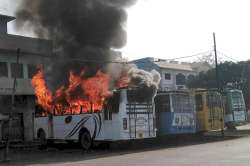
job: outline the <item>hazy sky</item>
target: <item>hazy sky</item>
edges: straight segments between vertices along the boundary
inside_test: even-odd
[[[235,59],[240,60],[250,59],[250,1],[246,0],[139,0],[137,4],[128,10],[129,15],[127,24],[128,40],[127,46],[122,49],[124,56],[130,59],[135,59],[148,56],[153,57],[169,59],[172,58],[192,55],[201,52],[212,50],[213,46],[212,33],[216,32],[218,50]],[[0,12],[13,15],[16,4],[22,0],[0,0]],[[10,34],[16,32],[10,24],[9,29]]]

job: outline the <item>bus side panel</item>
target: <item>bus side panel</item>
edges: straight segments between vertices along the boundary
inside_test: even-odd
[[[48,137],[48,117],[36,117],[34,120],[34,136],[36,140],[37,138],[39,129],[42,129],[45,133],[47,139]]]
[[[214,114],[213,121],[212,130],[216,130],[224,128],[223,112],[223,110],[219,108],[216,108],[213,113]]]
[[[59,116],[55,116],[53,117],[54,131],[54,139],[77,140],[78,140],[80,130],[83,128],[86,128],[89,132],[92,138],[94,133],[95,128],[98,128],[98,124],[95,123],[94,116],[96,115],[88,114],[82,114],[80,115],[71,115]]]
[[[183,113],[165,112],[161,112],[160,114],[159,121],[160,119],[159,126],[159,135],[178,134],[196,133],[196,118],[195,113]]]
[[[112,120],[105,120],[102,118],[103,119],[102,123],[102,127],[101,131],[99,135],[97,135],[96,140],[104,141],[107,140],[105,141],[110,141],[119,140],[120,138],[120,134],[121,130],[119,117],[120,116],[119,113],[112,113]]]
[[[202,111],[198,112],[197,113],[197,130],[198,132],[203,131],[206,129],[205,123],[206,123],[205,113]]]
[[[177,112],[173,114],[173,117],[171,127],[171,132],[178,134],[185,133],[195,133],[196,129],[196,120],[195,113],[193,112],[183,112],[179,113]]]

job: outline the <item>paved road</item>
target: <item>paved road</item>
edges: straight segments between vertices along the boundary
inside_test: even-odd
[[[45,152],[32,156],[33,154],[29,153],[23,158],[23,156],[19,158],[17,156],[16,160],[9,164],[10,165],[45,166],[43,165],[50,166],[201,166],[250,166],[250,137],[231,140],[218,142],[198,144],[179,147],[158,148],[143,150],[136,152],[107,152],[106,155],[103,151],[99,156],[98,154],[90,155],[85,155],[78,151],[74,152],[74,151],[68,153],[56,152]]]

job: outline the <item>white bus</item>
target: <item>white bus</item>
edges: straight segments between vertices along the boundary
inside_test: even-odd
[[[100,112],[86,113],[62,115],[51,115],[47,116],[36,108],[34,123],[35,137],[44,143],[50,140],[79,141],[83,149],[89,149],[94,141],[102,141],[109,142],[127,140],[151,138],[156,136],[154,101],[154,96],[148,97],[144,95],[143,99],[137,100],[138,96],[136,90],[126,88],[115,91],[113,96],[108,99],[102,111]]]

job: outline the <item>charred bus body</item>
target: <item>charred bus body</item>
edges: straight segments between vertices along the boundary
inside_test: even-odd
[[[230,129],[234,128],[239,125],[246,123],[247,119],[247,115],[245,103],[243,94],[241,90],[235,89],[226,89],[223,94],[224,98],[225,106],[225,125]]]
[[[219,130],[224,129],[224,105],[222,95],[218,92],[214,90],[196,90],[195,93],[196,108],[197,116],[197,132],[205,132],[215,130]]]
[[[45,143],[48,140],[79,141],[83,149],[89,149],[93,141],[103,141],[107,142],[120,141],[139,139],[151,138],[156,136],[155,122],[154,99],[154,95],[138,99],[137,95],[139,95],[136,89],[125,89],[120,89],[114,92],[114,95],[107,99],[105,104],[103,110],[98,112],[94,110],[92,110],[87,113],[60,115],[56,114],[50,115],[43,114],[37,110],[34,122],[34,126],[36,138],[40,139],[40,141]]]
[[[158,135],[161,136],[173,134],[180,134],[195,133],[196,131],[196,123],[195,102],[194,97],[191,92],[185,91],[167,91],[163,92],[158,92],[158,93],[155,99],[156,115],[157,119],[157,123]]]

